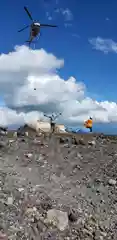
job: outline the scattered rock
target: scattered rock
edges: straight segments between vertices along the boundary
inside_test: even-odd
[[[80,153],[77,153],[77,157],[80,159],[84,158],[83,157]]]
[[[18,190],[19,192],[23,192],[24,190],[24,188],[19,188]]]
[[[71,146],[68,142],[69,138],[62,134],[63,144],[59,144],[54,137],[51,145],[49,137],[44,139],[43,148],[40,144],[42,141],[42,137],[35,134],[31,136],[28,128],[23,132],[29,131],[29,138],[25,136],[14,139],[13,132],[7,135],[0,136],[0,140],[3,144],[0,150],[0,218],[0,240],[30,239],[59,240],[57,239],[73,240],[77,239],[84,240],[105,240],[116,239],[116,232],[117,226],[116,222],[117,202],[116,192],[117,188],[117,163],[116,159],[117,147],[113,142],[117,142],[117,137],[104,137],[103,141],[94,136],[90,139],[96,139],[96,147],[92,147],[85,145],[85,138],[79,141],[79,135],[72,135],[73,142]],[[60,151],[57,152],[55,147],[56,141],[59,145]],[[51,152],[55,153],[52,156]],[[25,168],[22,163],[25,163]],[[5,232],[8,236],[4,235]]]
[[[92,140],[93,141],[88,141],[88,144],[92,146],[95,146],[96,145],[96,141]]]
[[[108,183],[110,184],[108,185],[116,185],[117,181],[113,179],[109,179]]]
[[[7,201],[7,205],[12,205],[14,200],[13,201],[13,197],[8,197]]]
[[[47,214],[47,221],[57,227],[60,231],[64,231],[68,226],[68,217],[67,212],[63,212],[59,210],[53,209],[52,209],[48,211]]]
[[[4,131],[0,131],[0,135],[4,136],[5,135],[8,133]]]
[[[24,153],[25,157],[30,158],[32,158],[33,154],[31,153],[26,153],[25,155]]]
[[[1,141],[0,142],[0,148],[2,148],[6,147],[6,143]]]
[[[0,240],[8,240],[8,239],[7,235],[3,233],[0,231]]]
[[[18,136],[16,131],[15,133],[14,131],[13,137],[17,137]]]
[[[25,132],[25,136],[27,136],[28,138],[29,134],[28,132],[27,132]]]
[[[62,143],[66,144],[67,142],[68,144],[68,138],[63,138],[61,136],[59,142]]]
[[[14,141],[15,140],[11,139],[10,138],[9,143],[13,143]]]
[[[85,143],[83,139],[79,139],[78,144],[79,142],[79,144],[84,146],[85,144]]]
[[[35,213],[36,211],[37,213],[37,208],[35,207],[31,208],[27,208],[26,210],[26,213],[24,214],[30,215]]]
[[[16,161],[17,161],[21,158],[19,156],[16,156]]]
[[[48,210],[52,208],[52,202],[50,198],[48,197],[44,199],[41,203],[41,207],[45,210],[47,211]]]
[[[0,135],[3,136],[7,135],[7,128],[1,127],[0,128]]]

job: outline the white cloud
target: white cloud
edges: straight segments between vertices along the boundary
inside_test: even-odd
[[[105,20],[107,21],[111,21],[110,20],[107,16]]]
[[[77,33],[73,33],[72,36],[78,39],[80,39],[80,37]]]
[[[62,9],[62,11],[61,11],[63,15],[64,16],[66,21],[71,21],[73,19],[73,15],[70,9],[66,8],[67,9]]]
[[[0,107],[0,117],[1,115],[0,121],[0,125],[5,126],[18,124],[19,125],[26,123],[33,122],[34,120],[34,122],[38,120],[38,119],[42,120],[46,120],[43,115],[43,113],[35,111],[27,113],[22,112],[20,113],[17,112],[17,111],[10,109],[6,107]]]
[[[52,19],[52,17],[50,13],[51,12],[46,12],[46,16],[49,21],[53,20]]]
[[[108,53],[110,52],[117,53],[117,42],[115,42],[111,39],[104,39],[100,37],[95,38],[89,39],[89,43],[93,46],[94,49],[101,51],[107,54]]]
[[[72,21],[73,19],[73,15],[70,9],[68,8],[62,9],[64,8],[56,8],[55,11],[55,13],[58,13],[63,15],[65,21]]]
[[[117,104],[114,102],[98,102],[86,96],[86,87],[83,83],[78,81],[72,76],[65,80],[60,77],[57,70],[64,66],[64,60],[58,59],[52,54],[47,53],[44,49],[36,50],[32,50],[25,46],[19,46],[21,47],[16,47],[14,51],[10,53],[0,55],[0,94],[4,97],[7,107],[0,107],[0,124],[10,124],[21,123],[38,119],[39,118],[43,119],[43,113],[62,112],[62,115],[59,120],[70,125],[74,124],[83,123],[87,117],[91,116],[98,122],[106,122],[117,121]],[[15,110],[10,109],[11,105],[13,109]]]
[[[72,27],[72,23],[65,22],[64,24],[65,28],[70,27]]]

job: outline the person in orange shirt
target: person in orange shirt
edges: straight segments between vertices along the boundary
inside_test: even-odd
[[[93,119],[90,117],[86,122],[85,120],[84,126],[89,129],[90,129],[90,132],[92,132]]]

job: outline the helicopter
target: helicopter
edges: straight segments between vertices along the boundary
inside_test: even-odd
[[[44,24],[42,24],[37,21],[33,20],[33,19],[30,13],[27,8],[27,7],[24,6],[24,9],[32,22],[32,24],[26,26],[18,31],[19,32],[21,32],[26,29],[30,27],[30,39],[27,41],[25,41],[29,43],[29,47],[31,43],[32,43],[33,39],[37,37],[40,33],[40,28],[43,27],[57,27],[56,25]]]

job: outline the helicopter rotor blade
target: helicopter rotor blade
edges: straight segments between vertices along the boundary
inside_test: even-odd
[[[31,21],[32,20],[33,22],[33,19],[30,13],[27,8],[27,7],[24,6],[24,9],[28,15]]]
[[[30,25],[28,25],[18,31],[19,32],[20,32],[28,28]]]
[[[40,24],[41,27],[59,27],[56,25],[44,24]]]

